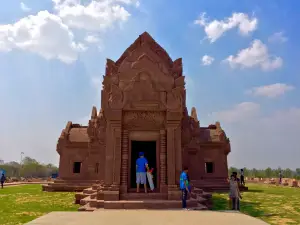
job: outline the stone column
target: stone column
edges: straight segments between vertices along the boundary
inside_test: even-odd
[[[114,146],[113,150],[114,152],[114,156],[113,177],[113,184],[116,185],[120,185],[121,171],[121,140],[122,136],[121,129],[118,125],[118,127],[114,128]]]
[[[167,171],[168,185],[175,185],[175,168],[176,164],[175,159],[175,142],[174,137],[175,139],[174,131],[175,131],[174,127],[168,127],[167,130]]]
[[[167,192],[166,186],[167,184],[167,168],[166,161],[167,157],[166,146],[166,132],[165,130],[161,130],[160,133],[160,191],[161,193],[166,192]]]
[[[110,121],[107,128],[106,140],[107,140],[106,148],[105,169],[105,183],[103,187],[104,201],[115,201],[119,200],[120,179],[121,165],[121,125],[120,121]]]
[[[121,157],[122,161],[121,170],[121,189],[122,193],[127,193],[128,181],[128,163],[129,151],[128,140],[129,142],[128,135],[128,130],[123,130],[122,137],[122,152]]]
[[[176,130],[178,127],[178,121],[170,121],[167,125],[167,170],[168,190],[168,199],[171,200],[175,200],[180,199],[180,192],[177,184],[176,183],[176,161],[182,161],[178,158],[182,155],[176,156],[178,153],[178,143],[181,143],[176,140],[176,139],[178,135],[176,135]]]
[[[176,154],[175,158],[176,162],[175,179],[175,184],[179,185],[179,181],[180,175],[182,171],[182,154],[181,137],[181,128],[182,127],[178,126],[175,131],[175,154]]]

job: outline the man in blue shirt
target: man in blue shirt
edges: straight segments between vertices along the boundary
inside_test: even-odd
[[[187,202],[187,196],[189,192],[188,181],[188,169],[186,166],[180,176],[180,187],[182,194],[182,208],[185,209],[186,209],[187,205],[186,200]]]
[[[142,152],[139,153],[139,157],[136,161],[136,178],[137,188],[137,192],[139,192],[139,188],[140,184],[142,184],[144,185],[145,193],[147,193],[146,176],[146,170],[148,170],[148,162],[146,158],[144,157],[144,153]]]

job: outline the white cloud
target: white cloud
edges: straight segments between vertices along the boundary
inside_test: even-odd
[[[73,28],[89,30],[90,31],[104,31],[114,26],[115,24],[120,23],[127,21],[131,14],[123,7],[134,4],[138,4],[136,0],[104,0],[100,1],[92,0],[89,4],[85,5],[81,4],[80,0],[52,0],[55,6],[54,6],[57,13],[68,26]]]
[[[283,43],[287,41],[288,39],[288,38],[284,36],[284,32],[278,32],[276,33],[275,33],[268,38],[268,41],[271,43]]]
[[[85,41],[89,43],[97,43],[101,40],[96,36],[92,35],[89,35],[85,37]]]
[[[214,59],[213,57],[206,55],[205,54],[202,58],[202,64],[205,66],[211,65],[213,63]]]
[[[23,1],[22,3],[21,1],[20,6],[22,10],[22,11],[27,12],[31,11],[31,7],[30,9]]]
[[[74,42],[74,36],[72,32],[62,21],[58,16],[52,14],[47,11],[41,11],[36,15],[30,15],[21,19],[14,24],[0,25],[0,51],[10,51],[13,49],[19,49],[29,51],[37,54],[47,59],[58,59],[66,63],[71,63],[76,60],[79,52],[85,50],[85,48],[82,44]]]
[[[238,52],[236,56],[230,55],[226,60],[225,58],[225,62],[228,62],[231,67],[234,68],[238,67],[242,68],[246,68],[259,67],[263,70],[266,71],[274,70],[279,68],[282,66],[283,62],[282,58],[270,55],[267,46],[264,44],[259,40],[254,40],[251,45],[250,47],[243,49]]]
[[[293,86],[282,83],[276,83],[274,84],[263,86],[252,88],[252,89],[247,91],[248,94],[251,94],[255,96],[263,96],[271,98],[274,98],[283,95],[288,91],[290,91],[294,89],[294,87]]]
[[[221,121],[223,122],[223,121],[227,123],[233,123],[238,122],[257,116],[260,110],[260,105],[256,103],[250,102],[243,102],[241,103],[236,105],[231,109],[226,110],[218,112],[213,113],[214,118],[216,118]]]
[[[197,24],[203,27],[207,37],[210,41],[212,43],[214,42],[222,36],[224,35],[224,33],[234,28],[238,28],[240,34],[243,35],[247,35],[257,29],[258,19],[254,17],[250,18],[247,14],[243,13],[233,13],[231,17],[223,19],[224,20],[214,20],[209,22],[207,18],[205,13],[202,13],[199,19],[194,21],[194,24]]]

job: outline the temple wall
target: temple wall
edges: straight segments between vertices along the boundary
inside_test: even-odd
[[[89,149],[80,147],[65,147],[62,152],[60,156],[59,175],[60,179],[71,180],[83,180],[96,179],[100,179],[104,177],[104,165],[103,158],[98,150],[97,154],[93,154],[89,155]],[[75,162],[79,162],[83,164],[81,164],[80,173],[74,173],[73,170]],[[97,174],[95,169],[96,163],[99,163],[98,173]],[[102,158],[102,162],[98,161]]]
[[[206,148],[194,149],[186,149],[183,154],[183,165],[189,167],[189,174],[191,180],[216,179],[222,179],[227,178],[228,174],[227,161],[227,157],[224,153],[221,146],[217,148],[215,147],[204,147]],[[213,169],[212,173],[208,173],[206,170],[206,163],[213,163]]]
[[[224,152],[223,147],[213,147],[209,148],[203,149],[203,153],[204,169],[205,167],[205,163],[208,162],[212,162],[213,164],[213,172],[211,173],[206,173],[205,171],[203,178],[208,178],[206,179],[212,178],[210,179],[226,178],[228,177],[227,158],[227,157]]]

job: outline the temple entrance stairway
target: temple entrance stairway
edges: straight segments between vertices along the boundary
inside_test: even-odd
[[[96,180],[69,180],[57,179],[52,183],[50,183],[42,185],[42,189],[43,191],[54,192],[75,192],[82,191],[87,188],[91,187],[93,184],[99,182]]]
[[[99,190],[99,185],[96,184],[91,187],[86,189],[79,193],[76,193],[75,198],[75,203],[81,205],[78,211],[94,211],[100,208],[109,209],[180,209],[182,204],[180,199],[176,200],[168,200],[167,197],[168,197],[166,193],[134,193],[132,192],[124,194],[120,194],[120,200],[116,201],[105,201],[100,197]],[[211,194],[197,188],[193,188],[190,197],[187,201],[188,208],[195,210],[207,210],[212,207]]]

